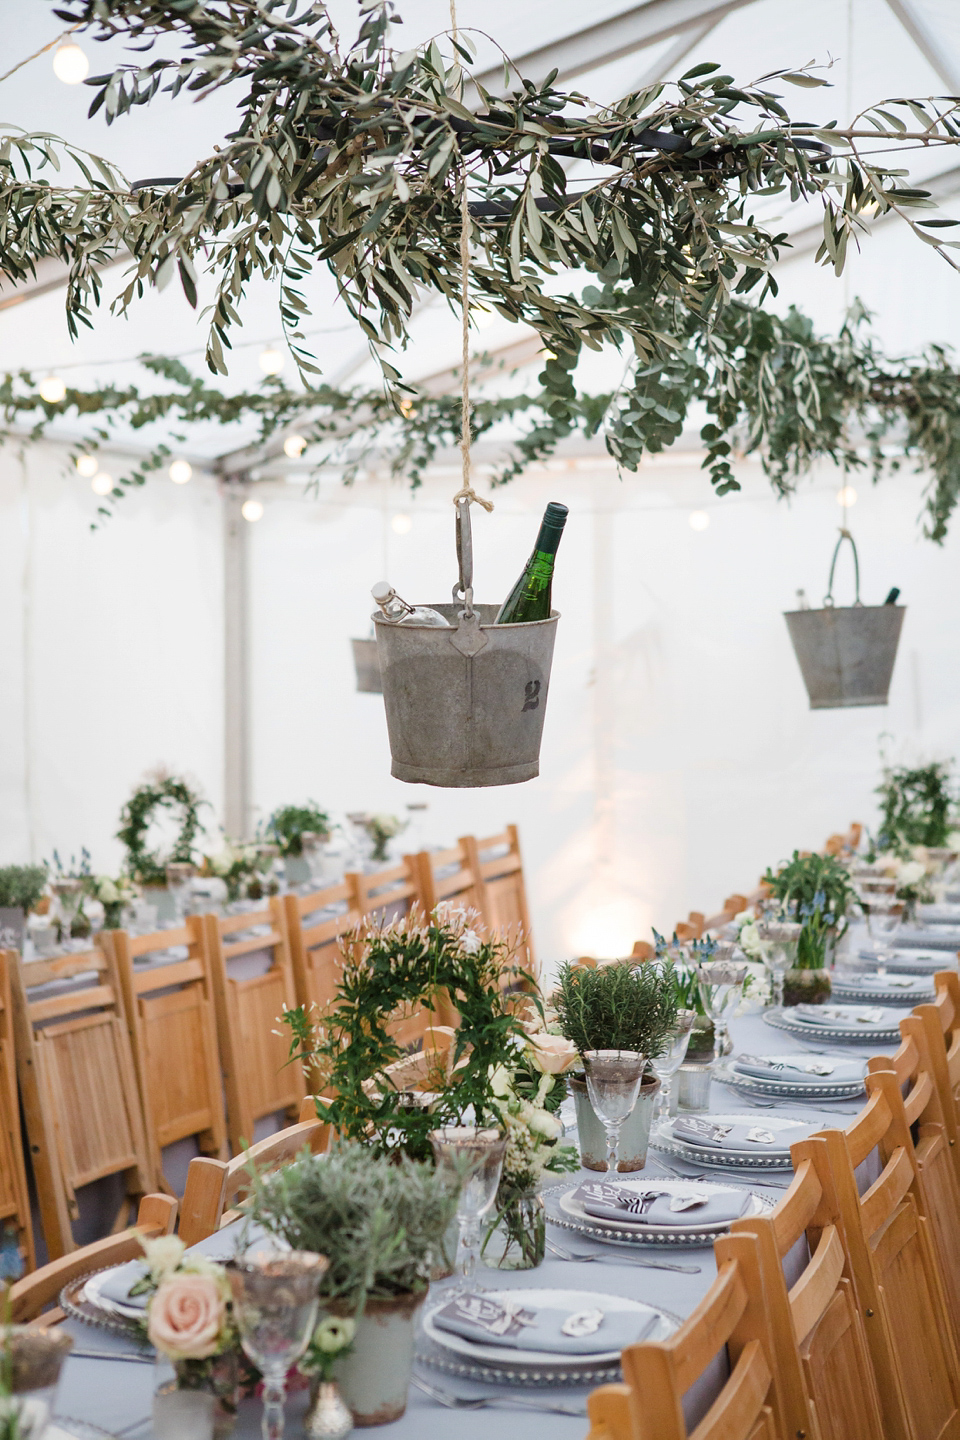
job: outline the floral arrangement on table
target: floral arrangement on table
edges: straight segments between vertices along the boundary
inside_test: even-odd
[[[269,817],[263,829],[264,839],[277,845],[281,856],[296,858],[303,855],[303,835],[316,834],[324,838],[329,835],[332,827],[329,814],[318,806],[316,802],[309,800],[301,805],[287,805],[276,808]]]
[[[57,849],[53,849],[53,867],[49,878],[53,892],[59,896],[59,937],[61,945],[71,938],[88,939],[92,932],[92,925],[84,909],[84,902],[89,894],[89,888],[92,877],[90,852],[82,845],[79,860],[72,853],[65,865]],[[79,882],[79,899],[75,911],[62,893],[58,894],[57,886],[63,882]]]
[[[260,899],[267,891],[266,876],[272,866],[274,847],[265,847],[255,842],[236,841],[225,838],[222,849],[213,855],[205,855],[201,874],[222,879],[226,885],[228,902],[234,902],[245,898]]]
[[[371,859],[377,862],[384,862],[388,859],[387,848],[390,841],[405,830],[409,822],[396,816],[383,813],[368,814],[362,822],[364,828],[372,844]]]
[[[87,892],[92,900],[99,901],[103,908],[103,926],[105,930],[117,929],[121,927],[123,910],[134,902],[139,893],[139,887],[127,876],[111,877],[107,875],[90,875]]]
[[[126,851],[124,869],[132,879],[143,886],[166,886],[166,865],[170,862],[194,862],[196,858],[196,840],[200,827],[199,811],[205,803],[196,789],[185,779],[159,772],[136,788],[121,812],[121,824],[116,836]],[[170,853],[164,856],[156,849],[149,848],[147,843],[150,826],[159,811],[170,813],[178,818],[179,830]]]
[[[952,760],[944,760],[913,768],[886,766],[876,793],[881,799],[882,816],[878,839],[880,850],[907,854],[911,846],[920,845],[931,848],[948,847],[957,797],[952,782]]]
[[[229,1434],[235,1422],[241,1387],[241,1353],[233,1313],[233,1300],[225,1267],[194,1251],[187,1252],[180,1238],[169,1235],[142,1241],[147,1270],[143,1279],[131,1288],[130,1295],[146,1294],[149,1298],[144,1323],[147,1338],[157,1351],[174,1365],[177,1388],[212,1392],[216,1401],[216,1435]]]
[[[847,868],[834,856],[814,853],[802,856],[795,850],[790,861],[781,865],[775,873],[769,868],[762,879],[786,916],[790,915],[803,923],[797,953],[797,969],[806,970],[822,969],[826,965],[830,944],[840,939],[848,927],[847,915],[856,898]]]

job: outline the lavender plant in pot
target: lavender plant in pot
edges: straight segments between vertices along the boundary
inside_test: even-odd
[[[561,968],[552,1002],[561,1033],[573,1043],[580,1055],[592,1050],[630,1050],[654,1057],[663,1048],[674,1023],[679,1003],[672,968],[655,962],[637,963],[626,959],[592,969],[567,963]],[[625,1172],[644,1168],[654,1103],[661,1084],[648,1067],[636,1107],[621,1129],[619,1172]],[[581,1161],[585,1168],[606,1171],[607,1140],[603,1123],[592,1109],[583,1075],[575,1071],[567,1078],[576,1104]]]

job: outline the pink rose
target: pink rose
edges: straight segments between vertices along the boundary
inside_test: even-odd
[[[225,1318],[225,1301],[220,1287],[215,1279],[207,1275],[179,1274],[166,1279],[158,1288],[149,1306],[148,1338],[158,1351],[172,1360],[209,1357],[217,1353]]]
[[[571,1068],[579,1058],[576,1047],[564,1037],[541,1033],[528,1034],[528,1042],[534,1050],[537,1064],[544,1074],[558,1075]]]

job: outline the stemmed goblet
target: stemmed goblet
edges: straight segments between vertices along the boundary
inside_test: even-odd
[[[714,1023],[714,1059],[718,1060],[732,1048],[726,1017],[739,1005],[748,971],[745,964],[735,964],[727,960],[722,960],[699,965],[695,970],[700,997],[706,1013]]]
[[[191,883],[197,873],[196,866],[189,862],[173,861],[166,864],[165,870],[167,885],[175,906],[177,923],[182,925],[186,916]]]
[[[78,878],[62,877],[51,882],[51,889],[58,901],[60,913],[59,925],[60,933],[60,944],[69,950],[73,922],[77,915],[83,898],[83,881]]]
[[[304,1354],[315,1328],[320,1283],[329,1263],[325,1256],[303,1251],[261,1254],[234,1262],[227,1269],[234,1302],[234,1312],[243,1350],[262,1373],[264,1387],[263,1440],[283,1440],[286,1375],[291,1366]]]
[[[646,1057],[639,1052],[623,1050],[585,1051],[583,1055],[586,1082],[589,1099],[594,1111],[604,1124],[608,1143],[607,1171],[617,1173],[619,1140],[623,1124],[632,1113],[636,1105],[642,1081]]]
[[[651,1057],[650,1064],[661,1085],[655,1118],[667,1118],[670,1113],[671,1091],[673,1077],[685,1058],[696,1014],[694,1010],[680,1009],[677,1013],[675,1022],[666,1040],[664,1049],[658,1055]]]
[[[465,1294],[474,1284],[477,1250],[480,1239],[481,1222],[494,1203],[500,1182],[507,1140],[498,1129],[458,1125],[439,1128],[429,1134],[437,1168],[460,1187],[457,1215],[458,1233],[455,1294]]]
[[[894,896],[880,895],[866,901],[861,902],[866,914],[868,928],[876,954],[876,972],[880,977],[887,974],[887,964],[893,949],[892,941],[902,922],[906,905]]]
[[[756,927],[761,946],[765,966],[771,977],[774,1007],[783,1007],[785,971],[795,964],[802,927],[801,922],[780,918],[757,920]]]

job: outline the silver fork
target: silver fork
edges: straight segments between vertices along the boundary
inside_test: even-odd
[[[412,1385],[444,1407],[452,1409],[477,1410],[485,1408],[498,1407],[519,1408],[581,1417],[587,1414],[585,1404],[542,1401],[526,1395],[496,1395],[477,1397],[464,1397],[432,1386],[415,1374],[412,1378]]]
[[[692,1274],[701,1273],[701,1267],[696,1265],[637,1258],[631,1255],[590,1253],[584,1254],[573,1253],[556,1244],[553,1240],[547,1239],[546,1244],[548,1249],[560,1259],[565,1261],[594,1262],[605,1262],[619,1265],[623,1264]]]

